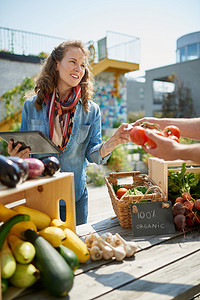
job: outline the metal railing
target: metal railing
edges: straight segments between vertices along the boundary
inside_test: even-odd
[[[139,64],[140,60],[140,39],[137,37],[132,36],[116,32],[111,31],[107,31],[106,36],[96,42],[91,41],[86,44],[90,50],[92,47],[94,52],[93,57],[91,54],[91,59],[93,63],[97,63],[102,59],[107,58],[121,61],[137,63]]]
[[[31,55],[38,56],[42,53],[50,54],[53,48],[66,39],[47,35],[18,30],[2,27],[0,27],[0,52],[8,52],[13,54],[24,55]],[[94,50],[93,57],[90,58],[96,63],[103,58],[107,57],[107,58],[124,61],[130,62],[139,63],[140,57],[140,39],[136,37],[116,32],[111,31],[107,31],[106,35],[107,36],[96,42],[92,41],[85,43],[87,47]]]
[[[3,27],[0,27],[0,51],[7,52],[14,54],[25,55],[34,55],[38,56],[41,53],[51,53],[51,52],[55,46],[56,46],[63,41],[67,39],[64,38],[56,37],[43,34],[34,33],[25,31],[12,29]]]

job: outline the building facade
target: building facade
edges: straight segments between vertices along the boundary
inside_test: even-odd
[[[141,104],[142,102],[139,96],[141,87],[142,86],[144,93],[144,112],[145,116],[158,116],[161,114],[164,94],[169,93],[174,90],[169,78],[176,75],[177,82],[181,82],[185,88],[189,89],[191,93],[191,97],[193,104],[193,116],[200,117],[200,45],[200,32],[195,32],[183,36],[178,39],[176,52],[177,56],[177,62],[174,64],[161,67],[149,70],[146,71],[145,78],[145,82],[141,83],[128,79],[127,84],[127,104],[128,112],[132,111],[136,112],[141,110]]]

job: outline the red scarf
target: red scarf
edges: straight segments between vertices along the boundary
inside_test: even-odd
[[[75,113],[76,105],[81,95],[81,88],[79,84],[77,87],[73,88],[71,92],[63,102],[60,101],[59,96],[55,88],[53,94],[49,95],[49,99],[44,100],[47,106],[47,111],[49,118],[49,123],[50,137],[53,142],[62,150],[64,149],[68,142],[72,130],[74,114]]]

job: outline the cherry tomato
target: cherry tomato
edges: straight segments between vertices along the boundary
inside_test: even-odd
[[[171,135],[168,137],[175,141],[179,143],[180,143],[178,137],[174,135]]]
[[[177,137],[179,140],[180,136],[180,131],[178,127],[173,125],[168,125],[170,126],[166,126],[163,131],[165,132],[163,133],[167,136],[173,135]]]
[[[116,195],[119,197],[117,198],[121,198],[128,190],[125,188],[119,188],[116,193]]]
[[[156,144],[154,141],[147,137],[147,143],[150,148],[156,148],[157,145]],[[165,137],[164,133],[161,131],[154,129],[153,128],[153,132],[157,134],[158,135]]]
[[[130,132],[130,138],[132,142],[138,145],[144,145],[147,141],[147,137],[145,133],[145,129],[143,127],[139,126],[136,126],[132,128]]]

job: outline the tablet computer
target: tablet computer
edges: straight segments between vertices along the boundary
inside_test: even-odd
[[[8,143],[10,139],[14,139],[14,146],[16,146],[19,141],[22,145],[22,149],[21,150],[27,147],[31,148],[31,154],[40,154],[44,153],[45,154],[52,153],[56,153],[58,154],[63,152],[42,132],[40,131],[7,131],[5,132],[0,132],[0,137]]]

